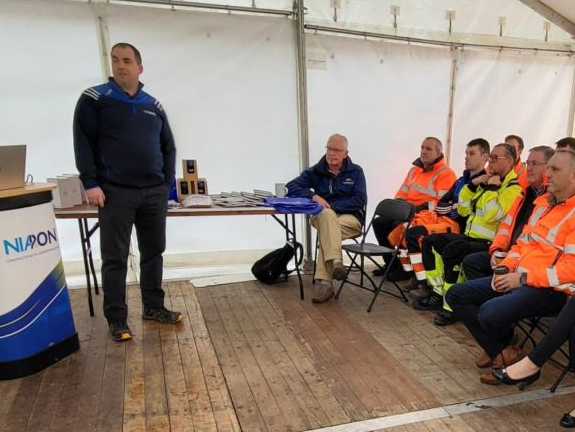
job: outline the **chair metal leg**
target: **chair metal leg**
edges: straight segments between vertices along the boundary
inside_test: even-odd
[[[317,232],[316,234],[316,243],[314,259],[314,264],[312,276],[312,284],[315,284],[316,281],[315,276],[317,266],[317,262],[319,243],[319,237]]]
[[[566,375],[571,369],[572,368],[568,365],[564,367],[559,376],[555,381],[550,390],[551,393],[554,393],[559,385]]]

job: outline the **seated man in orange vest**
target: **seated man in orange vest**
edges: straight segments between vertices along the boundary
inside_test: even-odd
[[[536,198],[533,213],[516,243],[494,271],[495,276],[478,279],[455,285],[448,291],[446,298],[456,315],[465,325],[483,350],[475,362],[478,367],[506,367],[523,358],[523,353],[513,345],[515,323],[522,319],[538,316],[551,316],[557,314],[565,304],[567,297],[566,292],[575,279],[575,152],[559,149],[547,165],[547,193]],[[492,372],[480,374],[480,381],[489,384],[500,384]]]
[[[522,187],[524,191],[529,187],[525,166],[521,160],[521,154],[524,148],[524,141],[520,136],[516,135],[508,135],[505,139],[505,143],[510,145],[514,147],[517,154],[517,158],[514,166],[514,170],[517,175],[518,184]]]
[[[413,162],[413,166],[405,177],[404,181],[394,197],[398,199],[403,199],[416,206],[416,211],[427,210],[430,202],[434,207],[443,195],[449,190],[457,178],[453,170],[447,166],[442,150],[442,142],[436,137],[426,137],[421,145],[420,157]],[[373,230],[379,244],[388,247],[394,247],[389,243],[388,236],[398,223],[394,220],[390,220],[379,217],[373,221]],[[394,280],[406,280],[411,275],[403,270],[399,261],[395,260],[389,276]],[[374,275],[381,275],[384,273],[379,269],[375,269]],[[388,262],[390,257],[384,257]]]
[[[530,185],[522,196],[517,197],[506,217],[499,225],[497,233],[488,251],[473,253],[465,257],[462,263],[463,271],[467,280],[471,280],[493,275],[493,269],[516,241],[532,213],[535,199],[545,192],[546,180],[545,173],[548,161],[556,152],[549,146],[538,146],[529,150],[529,156],[526,163],[527,178]]]
[[[400,258],[404,271],[413,271],[414,275],[408,285],[404,287],[404,291],[413,291],[410,295],[413,299],[423,298],[430,294],[426,282],[426,275],[422,259],[422,243],[423,237],[433,234],[446,233],[458,234],[464,231],[467,218],[460,215],[457,210],[458,197],[462,188],[476,178],[486,174],[485,167],[490,155],[490,145],[484,138],[477,138],[472,140],[467,144],[465,152],[465,169],[463,174],[440,200],[434,211],[421,211],[414,219],[406,235],[404,249],[400,249]]]

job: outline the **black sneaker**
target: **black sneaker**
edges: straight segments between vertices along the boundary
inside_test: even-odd
[[[170,311],[164,307],[160,308],[148,308],[144,307],[143,318],[149,320],[155,320],[164,323],[175,324],[179,322],[183,319],[183,315],[179,312],[175,311]]]
[[[127,324],[126,320],[120,320],[116,321],[109,321],[109,333],[112,340],[117,341],[127,341],[132,339],[132,332]]]
[[[417,310],[430,311],[440,311],[443,307],[443,297],[437,294],[433,293],[425,299],[416,300],[412,302],[412,307]]]
[[[445,310],[446,309],[443,309],[437,313],[433,321],[435,325],[442,326],[446,326],[454,324],[457,320],[456,316],[455,316],[454,312]]]

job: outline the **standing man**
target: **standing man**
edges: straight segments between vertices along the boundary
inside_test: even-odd
[[[329,301],[334,295],[332,279],[343,280],[347,274],[343,265],[341,244],[343,239],[360,236],[367,198],[365,177],[362,168],[352,162],[348,155],[348,142],[345,136],[338,134],[333,134],[328,140],[326,147],[326,153],[317,164],[303,172],[296,178],[287,184],[288,196],[295,197],[311,198],[323,207],[322,211],[311,218],[311,224],[318,230],[319,244],[315,277],[318,282],[315,295],[312,299],[312,303],[324,303]]]
[[[143,70],[141,55],[135,47],[127,43],[117,43],[111,50],[113,78],[109,78],[108,83],[86,89],[78,101],[74,116],[74,144],[76,163],[90,204],[97,205],[100,230],[104,300],[104,314],[108,322],[111,338],[117,342],[132,339],[132,333],[127,324],[126,283],[127,264],[132,226],[135,225],[140,253],[140,283],[143,306],[143,318],[174,324],[182,320],[182,313],[167,310],[164,306],[164,292],[161,286],[166,224],[167,204],[171,182],[175,174],[175,145],[166,115],[160,103],[142,90],[143,84],[138,81]]]

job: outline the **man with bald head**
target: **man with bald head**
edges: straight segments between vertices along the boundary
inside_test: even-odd
[[[367,200],[365,176],[361,167],[353,163],[348,155],[348,142],[346,136],[335,134],[328,139],[326,146],[326,153],[318,163],[287,184],[288,196],[310,198],[319,203],[324,208],[321,212],[311,218],[311,223],[318,230],[319,244],[315,278],[318,282],[312,303],[324,303],[329,301],[334,295],[332,279],[341,280],[345,278],[346,272],[342,262],[342,251],[341,246],[342,240],[360,235],[364,216],[364,211]]]
[[[479,367],[506,367],[518,361],[523,355],[519,349],[513,345],[513,327],[517,321],[534,316],[553,316],[561,310],[575,278],[575,153],[569,150],[558,150],[547,165],[547,192],[535,200],[532,214],[516,243],[496,269],[496,276],[477,279],[453,286],[447,294],[447,300],[458,318],[464,323],[484,351],[476,361]],[[499,384],[492,373],[483,373],[480,381],[489,384]]]
[[[416,211],[426,210],[430,204],[434,207],[440,199],[451,187],[457,178],[453,170],[447,166],[442,150],[442,143],[438,138],[428,137],[423,140],[420,150],[420,156],[413,162],[413,166],[406,176],[403,183],[397,192],[395,198],[405,200],[416,206]],[[398,223],[396,221],[377,217],[373,223],[374,233],[380,245],[390,247],[394,247],[389,243],[388,236]],[[399,261],[395,260],[389,276],[394,280],[400,280],[409,278],[409,273],[404,272]],[[374,275],[382,275],[382,271],[378,269],[374,271]],[[388,262],[391,256],[384,257]]]

